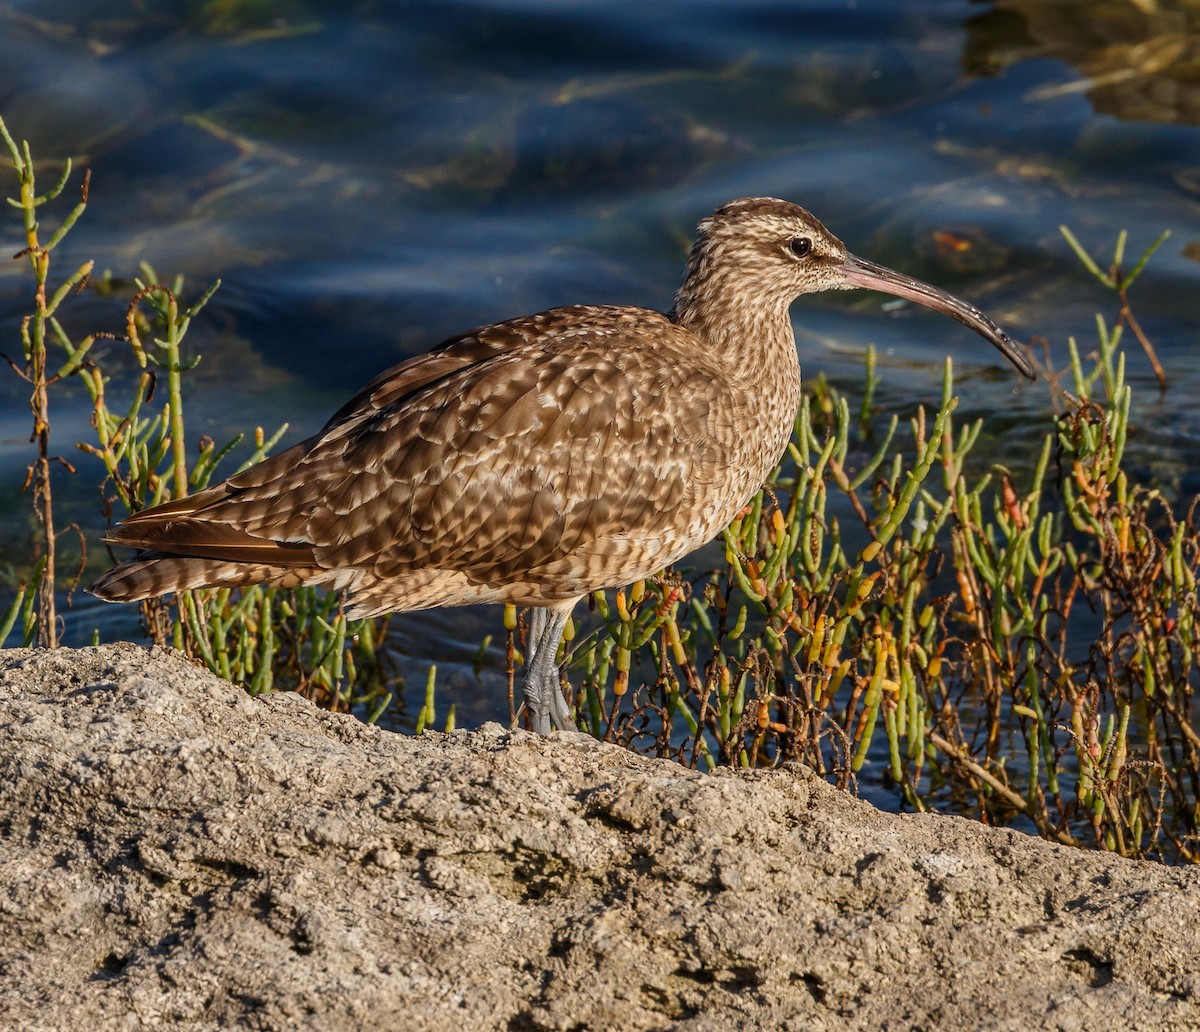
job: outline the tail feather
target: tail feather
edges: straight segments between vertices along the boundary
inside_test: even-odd
[[[144,551],[271,566],[308,566],[314,563],[315,556],[313,547],[305,542],[274,541],[250,535],[234,527],[198,519],[158,516],[138,522],[126,520],[113,527],[106,539],[106,543],[137,548]],[[154,516],[157,510],[147,510]]]
[[[264,583],[279,587],[293,587],[312,582],[327,572],[315,568],[223,561],[217,559],[149,552],[121,563],[90,585],[87,590],[101,598],[113,602],[138,601],[167,593],[202,587],[235,587]]]

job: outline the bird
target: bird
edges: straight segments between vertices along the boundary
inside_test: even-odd
[[[350,619],[470,603],[510,603],[531,608],[522,690],[531,729],[541,735],[574,727],[556,655],[570,614],[585,596],[650,577],[718,536],[760,488],[786,450],[801,397],[801,372],[789,307],[798,296],[818,291],[865,288],[897,295],[955,318],[987,340],[1027,379],[1036,375],[1024,350],[979,309],[944,290],[855,256],[806,209],[777,198],[749,197],[729,201],[700,223],[670,312],[627,306],[569,305],[472,329],[380,374],[333,415],[317,434],[216,485],[130,515],[112,528],[106,541],[138,550],[88,588],[106,601],[131,601],[202,587],[315,585],[343,594]]]

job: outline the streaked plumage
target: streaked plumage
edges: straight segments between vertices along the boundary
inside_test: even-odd
[[[976,309],[920,283],[856,259],[805,210],[773,198],[732,201],[703,222],[671,314],[630,307],[568,306],[470,331],[382,374],[333,416],[319,434],[212,488],[131,516],[115,526],[109,541],[141,550],[90,588],[109,600],[133,600],[199,586],[315,584],[347,593],[352,617],[476,602],[509,602],[546,608],[532,634],[525,693],[537,731],[570,724],[552,661],[567,613],[587,593],[649,576],[713,538],[757,490],[785,449],[799,400],[800,374],[787,307],[801,292],[864,285],[891,291],[947,312],[987,337],[1028,376],[1033,372],[1013,343]]]

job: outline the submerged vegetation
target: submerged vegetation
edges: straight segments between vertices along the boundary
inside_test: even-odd
[[[1196,860],[1200,743],[1191,718],[1198,681],[1196,573],[1200,550],[1195,508],[1133,479],[1124,461],[1132,396],[1125,379],[1124,333],[1132,331],[1160,370],[1126,294],[1154,247],[1125,271],[1123,236],[1106,272],[1066,236],[1118,303],[1114,325],[1098,316],[1096,345],[1090,352],[1071,340],[1065,370],[1042,369],[1062,413],[1027,471],[987,468],[974,454],[985,427],[956,421],[952,368],[947,362],[940,406],[904,421],[875,412],[876,371],[869,357],[862,397],[854,402],[819,379],[807,392],[789,450],[775,476],[726,532],[719,568],[686,574],[677,570],[593,599],[594,617],[569,628],[564,652],[582,726],[596,736],[689,765],[805,763],[846,787],[871,763],[909,806],[974,812],[992,824],[1022,822],[1047,837],[1136,855]],[[188,328],[218,285],[189,299],[180,279],[167,285],[146,265],[126,309],[127,370],[110,379],[93,352],[99,333],[75,341],[62,326],[59,308],[89,281],[90,262],[53,283],[52,254],[87,204],[85,176],[79,203],[48,233],[38,214],[68,188],[70,165],[47,193],[37,195],[30,148],[15,143],[0,125],[21,188],[13,203],[22,211],[35,306],[22,325],[23,364],[12,365],[29,383],[36,455],[27,481],[40,535],[28,578],[0,619],[0,641],[57,643],[59,578],[102,565],[84,549],[70,570],[55,547],[63,531],[54,522],[51,400],[66,380],[81,383],[90,402],[94,439],[78,445],[95,463],[113,517],[204,487],[240,443],[203,440],[190,456],[183,414]],[[393,698],[381,655],[384,621],[347,622],[336,598],[312,590],[193,591],[142,605],[147,633],[255,692],[294,687],[327,706],[378,716]],[[504,613],[510,685],[518,676],[524,620],[511,607]],[[243,467],[261,459],[287,428],[272,435],[257,429]],[[436,688],[432,671],[417,726],[437,724]]]

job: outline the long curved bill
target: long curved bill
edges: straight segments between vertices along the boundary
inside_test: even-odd
[[[899,296],[948,315],[975,331],[993,344],[1018,371],[1031,380],[1036,380],[1035,370],[1027,357],[1013,340],[995,323],[977,308],[945,291],[923,282],[903,275],[886,267],[850,255],[841,268],[847,286],[866,288]]]

